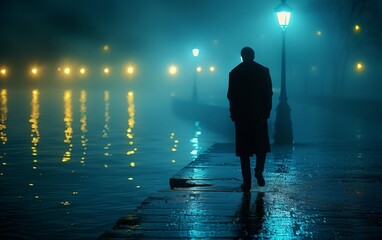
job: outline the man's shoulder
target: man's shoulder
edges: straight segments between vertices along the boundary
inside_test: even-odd
[[[231,70],[230,74],[234,74],[238,72],[245,71],[251,71],[251,69],[257,71],[266,72],[264,71],[269,71],[269,68],[266,67],[254,61],[250,61],[252,62],[243,62],[239,64]]]
[[[259,63],[254,61],[253,63],[255,64],[257,68],[265,70],[268,70],[269,72],[269,68],[264,66],[263,65]]]

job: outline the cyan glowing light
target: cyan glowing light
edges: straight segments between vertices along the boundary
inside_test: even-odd
[[[285,0],[282,0],[282,3],[275,8],[275,10],[277,14],[278,22],[280,26],[283,30],[289,25],[291,14],[292,8],[287,4],[286,4]]]
[[[195,58],[196,57],[199,55],[199,49],[195,48],[192,50],[192,53]]]

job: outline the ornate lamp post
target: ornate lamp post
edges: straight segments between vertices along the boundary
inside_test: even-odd
[[[192,99],[193,101],[197,101],[198,97],[197,96],[197,71],[196,69],[197,65],[196,67],[197,63],[195,59],[194,79],[194,83],[193,88]],[[196,58],[197,58],[199,54],[199,50],[198,48],[194,48],[192,51],[192,53],[196,60]]]
[[[281,89],[279,101],[279,105],[277,106],[276,113],[274,141],[275,144],[284,145],[293,145],[293,135],[291,117],[290,113],[291,109],[287,102],[286,84],[285,49],[285,41],[286,29],[289,23],[290,18],[291,14],[291,7],[286,4],[285,0],[282,0],[280,5],[275,8],[277,15],[279,24],[282,30],[282,50],[281,83]]]

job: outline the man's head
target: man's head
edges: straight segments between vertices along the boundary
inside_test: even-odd
[[[255,54],[254,50],[252,48],[248,47],[244,47],[241,51],[241,55],[243,62],[252,61],[254,60]]]

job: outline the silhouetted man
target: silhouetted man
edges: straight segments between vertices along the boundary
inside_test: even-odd
[[[243,182],[241,188],[245,191],[249,191],[251,187],[251,181],[250,158],[254,153],[256,156],[256,166],[254,170],[254,174],[257,180],[258,186],[265,186],[265,181],[263,175],[266,153],[270,152],[270,148],[267,119],[269,118],[272,107],[272,86],[269,69],[261,65],[254,61],[254,50],[249,47],[244,47],[241,51],[242,62],[231,71],[229,75],[229,86],[227,96],[230,103],[230,112],[232,121],[235,123],[236,139],[236,155],[240,157]]]

